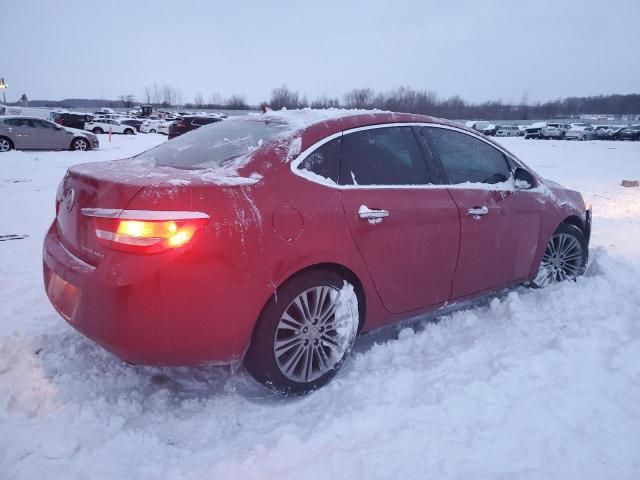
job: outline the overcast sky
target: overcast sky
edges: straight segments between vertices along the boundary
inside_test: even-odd
[[[384,91],[401,86],[434,90],[441,98],[456,95],[475,102],[496,99],[518,103],[526,91],[530,101],[611,93],[640,93],[640,0],[476,1],[327,0],[319,1],[218,1],[164,0],[142,1],[0,0],[0,73],[9,85],[7,101],[15,101],[24,92],[31,99],[97,98],[112,99],[129,92],[142,101],[145,85],[166,84],[182,89],[184,101],[191,101],[199,91],[206,99],[215,91],[225,97],[238,92],[252,105],[268,98],[272,89],[283,84],[312,98],[322,95],[337,97],[358,86]]]

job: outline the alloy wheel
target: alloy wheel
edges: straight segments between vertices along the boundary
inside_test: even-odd
[[[278,369],[288,380],[301,383],[312,382],[333,369],[342,359],[351,347],[356,335],[358,324],[358,314],[347,308],[340,308],[340,290],[332,286],[322,285],[305,290],[296,296],[283,312],[276,328],[273,345],[273,351]]]
[[[79,139],[74,141],[74,145],[73,146],[74,150],[83,151],[87,150],[87,143],[83,140],[82,140]]]
[[[8,140],[7,140],[3,138],[1,139],[0,140],[0,152],[6,152],[10,150],[11,150],[11,145]]]
[[[574,279],[583,273],[584,248],[575,236],[564,233],[557,233],[552,236],[547,246],[537,275],[534,281],[537,285],[543,286],[569,279]]]

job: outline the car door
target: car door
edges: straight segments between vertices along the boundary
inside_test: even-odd
[[[61,149],[61,137],[66,135],[66,131],[59,131],[49,122],[38,119],[32,119],[34,126],[34,133],[37,144],[36,148],[43,149]]]
[[[5,124],[16,149],[28,149],[35,148],[31,146],[33,129],[31,126],[30,119],[24,118],[11,118],[5,120]]]
[[[382,302],[387,310],[394,313],[406,312],[445,303],[450,297],[458,250],[460,224],[458,210],[447,189],[433,183],[425,158],[426,150],[422,149],[411,126],[375,126],[344,133],[340,174],[341,196],[345,217],[354,241],[367,267]]]
[[[452,290],[452,298],[457,299],[507,286],[530,277],[541,245],[541,221],[545,201],[536,190],[516,190],[512,175],[513,161],[505,153],[480,137],[454,128],[434,126],[422,128],[421,132],[425,139],[458,208],[461,222],[460,249]]]

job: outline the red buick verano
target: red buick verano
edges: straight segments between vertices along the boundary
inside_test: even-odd
[[[70,168],[57,191],[56,217],[44,241],[44,277],[47,294],[57,310],[73,327],[123,359],[137,364],[168,365],[222,364],[242,361],[251,375],[270,388],[284,394],[304,394],[330,381],[348,356],[357,334],[442,307],[521,283],[541,285],[581,275],[587,262],[591,217],[580,194],[545,180],[497,143],[459,125],[421,115],[302,110],[231,118],[184,135],[130,159],[80,165]]]

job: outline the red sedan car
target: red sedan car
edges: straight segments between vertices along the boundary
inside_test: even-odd
[[[302,394],[328,383],[348,356],[357,334],[464,300],[527,282],[540,286],[581,275],[587,262],[591,217],[580,194],[543,179],[497,143],[459,125],[421,115],[307,110],[238,117],[200,128],[130,159],[81,165],[70,168],[57,190],[56,217],[44,241],[44,280],[50,301],[71,326],[123,359],[138,364],[163,365],[223,364],[241,361],[257,380],[281,394]]]

